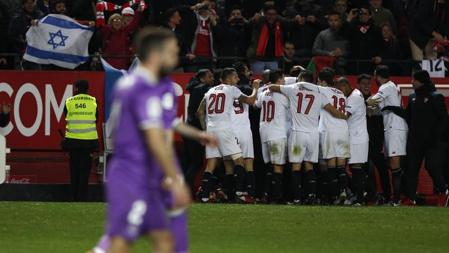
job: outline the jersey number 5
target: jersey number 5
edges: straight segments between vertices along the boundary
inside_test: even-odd
[[[306,96],[305,94],[305,99],[308,99],[308,103],[306,108],[303,114],[308,115],[310,111],[314,101],[315,97],[315,96],[311,94],[307,94]],[[298,113],[302,113],[302,105],[304,97],[304,94],[300,92],[297,94],[298,100],[297,114]]]
[[[209,98],[208,114],[219,114],[224,112],[224,109],[226,97],[225,94],[221,93],[217,93],[219,94],[211,94]]]

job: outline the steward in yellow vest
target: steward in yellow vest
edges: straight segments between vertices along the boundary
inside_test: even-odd
[[[92,163],[91,153],[98,148],[98,138],[97,127],[98,112],[97,103],[95,97],[88,95],[89,83],[85,80],[79,80],[75,82],[75,95],[67,99],[65,103],[66,127],[65,138],[62,144],[64,150],[68,151],[70,156],[70,171],[72,194],[73,201],[86,201],[89,176],[91,171]]]

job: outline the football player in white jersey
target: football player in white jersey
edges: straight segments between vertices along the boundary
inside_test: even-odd
[[[255,191],[254,186],[255,182],[254,169],[253,170],[254,157],[253,134],[252,134],[249,116],[249,104],[241,103],[237,98],[233,104],[234,108],[234,112],[231,117],[232,123],[232,128],[234,132],[237,139],[237,142],[240,147],[242,151],[242,156],[244,160],[244,165],[246,172],[246,177],[247,193],[249,197],[250,203],[254,199]],[[245,90],[239,89],[244,93],[248,94]]]
[[[403,174],[400,163],[401,157],[406,155],[406,146],[407,142],[408,126],[405,120],[397,115],[390,111],[382,111],[385,135],[385,146],[386,152],[390,160],[390,167],[392,176],[393,192],[393,201],[392,205],[396,206],[400,205],[400,186],[402,174]],[[376,83],[380,86],[378,92],[366,101],[369,106],[378,107],[381,109],[388,106],[392,106],[401,107],[402,103],[400,91],[396,84],[389,79],[389,68],[384,65],[379,65],[374,72]]]
[[[244,162],[242,156],[242,152],[235,134],[232,128],[232,120],[234,112],[234,101],[237,100],[241,103],[253,105],[256,100],[257,91],[261,81],[256,79],[253,83],[253,90],[250,96],[245,95],[235,86],[239,80],[236,70],[232,68],[227,68],[222,71],[221,78],[222,84],[210,89],[205,95],[198,109],[198,115],[200,120],[203,124],[207,121],[206,131],[218,137],[219,143],[218,148],[206,148],[206,159],[214,161],[218,158],[222,158],[225,160],[232,160],[234,165],[234,169],[236,184],[236,194],[238,198],[245,199],[245,173]],[[203,192],[202,199],[208,199],[211,188],[209,181],[216,166],[208,166],[203,176],[202,186]],[[230,189],[233,182],[227,182],[226,188]]]
[[[266,164],[270,163],[273,167],[273,185],[271,200],[278,203],[281,199],[283,170],[286,162],[287,151],[288,115],[289,100],[285,95],[278,93],[274,93],[267,89],[260,94],[256,103],[256,107],[261,108],[260,123],[260,131],[263,159]],[[271,70],[270,75],[270,83],[277,85],[284,85],[284,75],[282,70]]]
[[[313,164],[318,162],[319,144],[319,136],[318,129],[320,113],[321,109],[323,108],[335,117],[339,118],[346,119],[346,115],[335,109],[323,95],[318,91],[318,87],[312,84],[313,80],[313,74],[309,71],[302,71],[298,79],[301,82],[290,85],[272,85],[268,88],[273,92],[280,92],[289,98],[289,106],[292,119],[292,131],[289,137],[288,150],[289,161],[292,165],[292,185],[294,185],[294,204],[300,204],[302,192],[301,187],[301,164],[304,163],[306,174],[306,190],[307,194],[306,202],[312,204],[316,202],[316,175],[313,169]]]
[[[330,113],[322,109],[320,113],[319,127],[321,159],[323,159],[325,167],[321,166],[322,181],[327,184],[327,192],[323,195],[327,194],[322,201],[326,202],[328,197],[335,204],[343,203],[346,199],[347,178],[346,169],[346,164],[347,160],[350,156],[349,145],[349,132],[346,120],[333,117]],[[333,86],[333,80],[334,74],[333,70],[329,68],[324,68],[318,75],[318,90],[328,101],[336,109],[345,115],[346,98],[342,92]]]
[[[369,141],[369,137],[367,128],[365,99],[360,90],[352,88],[347,78],[341,76],[336,83],[336,87],[340,90],[347,96],[346,103],[346,111],[348,118],[347,122],[349,130],[350,154],[349,164],[352,172],[352,187],[356,197],[355,202],[350,204],[359,205],[363,204],[364,182],[365,175],[363,165],[368,161]]]

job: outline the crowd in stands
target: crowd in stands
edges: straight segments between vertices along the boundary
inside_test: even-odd
[[[80,66],[81,70],[101,70],[98,55],[102,55],[113,67],[125,69],[130,65],[133,57],[132,38],[138,29],[146,25],[153,25],[167,27],[177,34],[181,51],[180,71],[195,72],[201,69],[227,66],[238,60],[249,61],[252,72],[259,74],[265,69],[283,68],[287,74],[291,66],[308,64],[333,67],[338,74],[351,74],[372,71],[376,65],[387,64],[395,75],[409,75],[422,59],[434,59],[448,55],[449,17],[449,4],[447,0],[359,0],[283,0],[278,1],[256,0],[111,0],[104,1],[85,0],[0,0],[0,34],[7,37],[0,41],[0,69],[59,69],[54,66],[42,66],[20,60],[26,48],[26,33],[30,26],[37,25],[37,21],[48,14],[60,14],[69,16],[82,24],[95,28],[96,32],[90,42],[89,51],[93,60]]]

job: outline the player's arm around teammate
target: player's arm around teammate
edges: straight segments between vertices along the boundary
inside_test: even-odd
[[[403,172],[401,166],[401,158],[406,155],[408,127],[406,122],[404,119],[393,113],[388,111],[382,111],[383,116],[385,136],[385,147],[390,159],[390,168],[392,176],[393,192],[393,205],[397,207],[400,203],[400,198],[401,180]],[[381,65],[376,68],[374,74],[376,82],[380,87],[377,93],[366,101],[368,106],[375,107],[382,109],[389,106],[402,107],[400,89],[390,79],[389,71],[388,67],[384,65]]]

